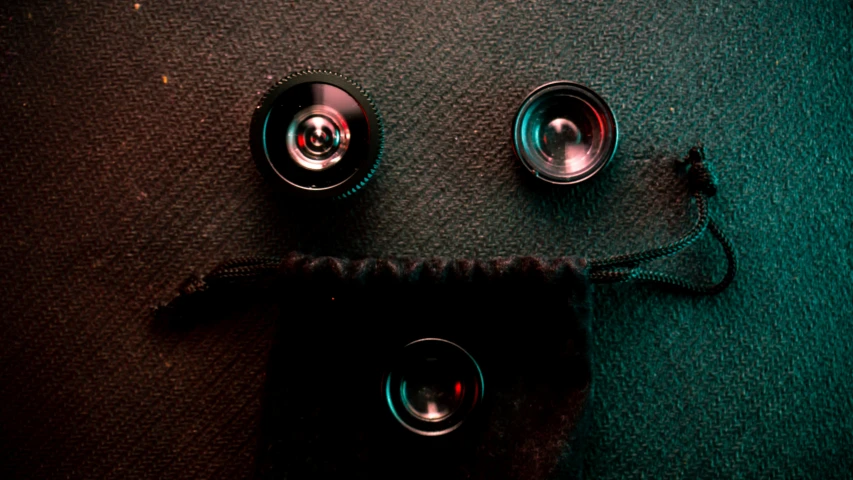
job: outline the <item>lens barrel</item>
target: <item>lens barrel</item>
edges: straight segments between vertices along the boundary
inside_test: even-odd
[[[599,172],[614,156],[618,143],[618,126],[614,114],[602,97],[586,86],[566,81],[557,81],[540,86],[528,95],[517,112],[513,126],[513,143],[516,154],[526,169],[542,180],[555,184],[572,184],[582,182]]]
[[[360,190],[375,173],[381,158],[383,147],[383,132],[381,120],[374,103],[363,89],[347,78],[330,72],[308,70],[285,77],[268,91],[255,110],[250,129],[250,144],[257,167],[266,179],[287,193],[304,198],[345,198]]]

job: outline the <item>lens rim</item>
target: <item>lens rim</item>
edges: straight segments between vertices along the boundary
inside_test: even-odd
[[[614,157],[618,147],[619,137],[618,123],[612,110],[604,99],[592,89],[580,83],[562,80],[558,80],[540,85],[529,93],[519,108],[513,122],[513,143],[514,153],[528,171],[538,178],[549,183],[559,185],[567,185],[580,183],[592,177],[604,168]],[[565,177],[556,177],[538,169],[523,147],[523,128],[524,120],[530,110],[543,96],[569,89],[575,96],[589,105],[605,121],[605,128],[613,131],[612,139],[603,146],[602,150],[592,167],[578,174]]]
[[[394,360],[392,368],[385,372],[382,381],[382,392],[385,403],[397,422],[411,432],[426,437],[437,437],[453,432],[463,425],[471,413],[482,401],[484,394],[483,374],[479,365],[469,353],[457,344],[440,338],[423,338],[409,343],[402,349]],[[473,379],[473,389],[466,388],[462,403],[450,414],[437,421],[424,420],[410,413],[404,404],[400,394],[401,383],[405,376],[405,372],[401,372],[400,368],[420,359],[420,349],[429,348],[445,349],[442,353],[464,360],[460,367],[462,371],[461,378]]]
[[[256,107],[250,126],[250,144],[252,155],[258,169],[265,178],[281,190],[296,197],[314,199],[347,197],[360,190],[375,173],[381,160],[384,144],[384,132],[379,112],[369,95],[357,84],[348,78],[330,71],[306,70],[285,77],[269,90]],[[285,96],[294,89],[307,84],[325,84],[340,89],[351,97],[362,111],[359,119],[367,133],[365,144],[357,158],[347,158],[358,149],[353,148],[358,139],[350,138],[350,148],[336,164],[324,170],[308,171],[289,155],[271,155],[268,151],[266,140],[267,123],[273,110],[285,101]],[[305,171],[300,176],[311,175],[318,180],[313,187],[312,182],[296,181],[285,174],[290,172],[292,164]],[[358,126],[350,124],[350,131],[356,131]],[[286,141],[282,139],[282,149],[286,152]]]

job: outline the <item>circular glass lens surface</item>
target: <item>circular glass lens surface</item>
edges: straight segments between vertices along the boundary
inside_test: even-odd
[[[446,360],[433,357],[427,357],[421,362],[415,362],[402,378],[400,392],[401,397],[406,409],[411,415],[428,422],[435,422],[443,420],[454,413],[461,406],[464,395],[464,384],[457,371]]]
[[[343,116],[331,107],[320,105],[313,105],[297,113],[289,125],[286,140],[288,151],[294,161],[303,168],[314,171],[319,171],[327,169],[333,166],[343,158],[349,144],[350,133],[348,125]]]
[[[540,178],[552,183],[565,184],[577,183],[590,177],[606,165],[615,153],[618,140],[618,130],[615,117],[602,98],[586,87],[569,82],[556,82],[541,86],[529,95],[516,116],[513,135],[516,152],[525,166]]]
[[[407,344],[393,361],[391,369],[386,373],[383,383],[385,401],[395,419],[408,430],[423,436],[438,436],[454,431],[466,420],[477,405],[481,402],[483,394],[483,377],[479,366],[472,356],[456,344],[442,339],[426,338]]]

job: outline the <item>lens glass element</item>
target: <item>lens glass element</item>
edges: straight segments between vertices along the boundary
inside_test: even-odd
[[[457,378],[460,372],[454,370],[453,365],[444,360],[433,357],[429,357],[420,362],[415,362],[409,372],[402,378],[400,392],[403,403],[410,414],[424,421],[433,422],[441,421],[455,412],[462,403],[464,395],[464,386],[462,380]]]
[[[568,184],[582,181],[599,171],[612,157],[615,152],[618,139],[618,132],[615,118],[603,99],[586,87],[569,82],[556,82],[540,87],[528,96],[517,114],[514,129],[514,144],[518,155],[527,168],[539,177],[552,183]]]
[[[483,378],[479,366],[472,356],[456,344],[442,339],[426,338],[408,344],[393,361],[383,381],[385,400],[394,418],[408,430],[423,436],[438,436],[457,430],[481,401],[483,394]]]
[[[314,105],[300,111],[295,115],[288,128],[286,140],[288,151],[294,161],[301,167],[315,171],[324,170],[333,166],[342,158],[346,151],[349,143],[350,133],[346,120],[335,110],[328,106],[322,105]]]

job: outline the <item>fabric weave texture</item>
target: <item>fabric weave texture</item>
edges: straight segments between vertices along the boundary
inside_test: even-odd
[[[740,274],[720,296],[694,297],[627,285],[602,286],[594,292],[592,363],[595,391],[584,470],[592,478],[849,478],[853,465],[853,273],[851,208],[853,144],[853,6],[846,0],[762,2],[736,0],[614,1],[280,1],[83,0],[59,2],[10,0],[0,4],[0,436],[0,472],[4,478],[251,478],[262,421],[265,372],[278,311],[265,303],[248,303],[194,329],[161,329],[152,321],[151,308],[170,299],[190,272],[203,273],[229,257],[299,253],[352,258],[393,256],[479,258],[520,255],[601,257],[661,245],[690,228],[687,188],[671,172],[671,161],[702,140],[721,183],[709,208],[740,250]],[[372,95],[385,121],[385,155],[377,174],[358,196],[330,204],[302,204],[277,196],[256,172],[248,146],[249,121],[261,94],[281,77],[304,68],[330,69],[352,77]],[[568,189],[539,185],[517,166],[510,137],[512,117],[528,91],[557,78],[588,84],[609,101],[623,133],[615,159],[592,180]],[[718,247],[706,238],[660,268],[720,275]]]

